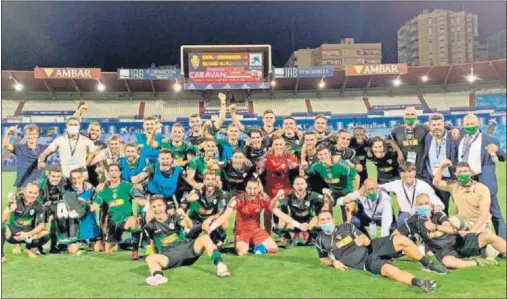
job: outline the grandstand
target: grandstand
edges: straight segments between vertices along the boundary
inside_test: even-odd
[[[3,119],[9,116],[13,116],[15,113],[19,103],[19,101],[7,99],[2,99],[1,103],[2,105],[1,113]]]
[[[454,92],[426,93],[422,95],[430,108],[438,109],[436,110],[440,111],[449,111],[453,107],[470,107],[470,93],[467,91],[461,91],[459,92]]]
[[[316,98],[311,101],[314,112],[324,112],[328,111],[334,114],[349,114],[366,113],[367,109],[363,101],[363,98],[359,96],[354,97],[336,98]]]

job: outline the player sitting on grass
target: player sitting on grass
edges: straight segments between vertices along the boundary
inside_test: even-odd
[[[39,193],[37,185],[29,183],[21,194],[17,196],[13,195],[9,196],[9,204],[2,215],[2,231],[1,246],[2,264],[4,261],[4,244],[6,241],[11,244],[20,244],[25,243],[26,247],[25,252],[29,258],[35,258],[38,256],[31,250],[47,243],[49,239],[49,235],[48,231],[44,229],[44,207],[37,200]]]
[[[217,188],[216,176],[213,170],[211,170],[204,175],[204,187],[201,189],[195,189],[188,194],[182,203],[188,207],[189,218],[191,219],[193,224],[191,229],[187,232],[186,237],[192,239],[197,239],[202,231],[202,227],[207,226],[223,212],[226,206],[229,194]],[[223,246],[226,236],[226,231],[228,224],[226,221],[222,226],[213,232],[210,236],[214,243],[220,248]]]
[[[232,214],[236,211],[235,228],[234,235],[236,252],[239,256],[243,256],[247,255],[251,244],[255,246],[260,253],[278,253],[278,246],[269,234],[260,227],[260,213],[267,210],[282,220],[286,223],[291,223],[293,227],[299,228],[302,231],[307,231],[308,227],[306,223],[301,224],[293,219],[278,208],[272,206],[284,195],[283,189],[279,191],[272,203],[268,195],[260,190],[262,186],[258,179],[250,179],[247,183],[246,192],[233,197],[229,203],[224,213],[220,216],[207,228],[203,228],[210,233],[227,221]]]
[[[446,267],[452,269],[456,269],[480,266],[499,265],[494,259],[484,259],[477,257],[485,253],[486,245],[490,245],[496,250],[504,254],[506,253],[506,241],[495,235],[489,232],[475,233],[464,231],[457,231],[450,223],[445,213],[439,212],[433,213],[429,196],[423,193],[416,196],[416,214],[408,218],[395,232],[406,236],[416,234],[420,235],[424,242],[437,258]],[[472,257],[472,260],[468,261],[462,260],[466,257]]]
[[[418,260],[425,266],[434,270],[438,269],[437,263],[433,263],[427,260],[420,252],[413,242],[406,237],[400,238],[400,235],[377,239],[372,242],[351,223],[346,223],[336,226],[333,216],[326,211],[319,214],[319,224],[322,230],[317,237],[315,242],[315,246],[322,265],[327,266],[331,266],[338,270],[347,271],[348,267],[360,270],[365,270],[405,284],[416,286],[425,292],[433,291],[437,286],[435,280],[422,280],[417,278],[413,275],[396,267],[387,261],[396,256],[402,251],[410,258]]]
[[[323,189],[323,195],[307,190],[307,186],[306,179],[298,176],[294,180],[293,187],[293,191],[281,199],[279,203],[281,210],[285,212],[298,222],[305,223],[309,223],[309,230],[313,232],[312,229],[317,226],[318,220],[316,216],[321,210],[325,210],[329,211],[333,205],[333,198],[332,198],[330,189]],[[282,241],[286,248],[290,246],[291,236],[288,230],[296,232],[294,238],[296,244],[300,234],[300,230],[293,227],[291,223],[287,223],[282,220],[280,220],[278,224],[279,233],[282,237]],[[315,236],[308,237],[306,238],[301,238],[309,245],[313,240]]]
[[[139,219],[133,216],[132,200],[135,198],[134,190],[131,183],[121,182],[120,177],[120,166],[117,164],[110,164],[107,169],[108,175],[108,181],[104,189],[97,193],[94,201],[91,205],[91,211],[95,211],[99,210],[101,206],[105,205],[108,209],[108,213],[107,232],[105,238],[105,253],[111,253],[116,250],[116,246],[122,239],[122,235],[124,231],[131,231],[133,236],[133,247],[131,257],[135,260],[139,259],[138,248],[141,229],[140,230]]]
[[[150,204],[154,217],[143,229],[152,241],[152,246],[155,247],[156,254],[149,255],[146,259],[151,276],[146,279],[147,284],[153,286],[165,283],[169,280],[164,275],[162,270],[171,269],[183,266],[189,266],[195,263],[204,251],[211,257],[212,261],[217,267],[217,275],[220,277],[226,277],[231,275],[227,267],[223,262],[220,253],[207,234],[199,237],[195,240],[188,240],[183,237],[183,229],[192,227],[192,221],[185,213],[182,209],[178,209],[175,214],[167,214],[167,208],[165,200],[162,196],[156,195],[150,198]]]

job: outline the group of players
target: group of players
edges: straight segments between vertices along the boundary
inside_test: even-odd
[[[35,250],[43,254],[43,244],[51,241],[50,254],[65,251],[72,255],[80,255],[85,244],[93,250],[113,253],[124,241],[124,232],[131,232],[132,259],[140,260],[139,247],[146,247],[146,261],[150,271],[146,284],[156,285],[168,282],[162,270],[193,264],[205,251],[216,267],[218,277],[230,276],[230,272],[222,259],[221,252],[225,244],[231,216],[235,214],[233,237],[235,252],[242,257],[250,252],[275,254],[280,250],[272,235],[278,235],[282,247],[288,248],[293,244],[315,246],[322,265],[344,270],[351,268],[366,270],[421,289],[426,292],[436,289],[436,281],[419,279],[393,265],[391,260],[403,254],[421,263],[424,269],[444,274],[454,265],[448,260],[478,256],[488,244],[505,255],[505,241],[491,233],[460,233],[450,224],[443,210],[447,207],[433,194],[412,195],[413,211],[402,220],[394,218],[389,199],[383,198],[389,183],[402,179],[411,184],[416,180],[416,163],[408,162],[393,140],[378,137],[370,138],[363,127],[357,127],[352,131],[329,132],[325,115],[315,116],[314,131],[303,132],[297,128],[295,119],[286,116],[281,129],[274,128],[275,113],[269,109],[263,113],[263,127],[245,127],[240,121],[234,105],[227,107],[225,94],[220,94],[221,110],[217,120],[203,123],[199,115],[189,116],[190,134],[185,137],[185,128],[177,123],[172,126],[170,136],[166,138],[160,133],[161,125],[153,118],[144,118],[143,131],[136,136],[136,143],[123,144],[120,136],[112,134],[104,145],[100,141],[100,123],[90,123],[86,134],[80,134],[80,118],[74,117],[67,119],[66,137],[72,162],[62,161],[61,166],[51,166],[41,178],[28,183],[15,194],[9,196],[9,206],[2,215],[2,263],[4,242],[14,243],[13,252],[20,252],[20,244],[25,244],[27,256],[36,258]],[[33,171],[45,170],[47,158],[59,147],[50,146],[37,155]],[[79,165],[74,155],[81,140],[86,144],[86,165]],[[428,259],[414,242],[416,234],[439,261]],[[372,161],[378,169],[378,179],[367,178],[366,160]],[[33,126],[24,129],[27,144],[38,143]],[[224,132],[220,132],[228,110],[233,121]],[[344,223],[337,225],[333,213],[337,204]],[[382,223],[382,237],[372,240],[376,234],[376,224]],[[473,259],[468,266],[484,265],[479,259]],[[452,163],[446,160],[443,169]],[[46,231],[46,223],[50,223],[50,230]],[[83,105],[80,114],[87,109]]]

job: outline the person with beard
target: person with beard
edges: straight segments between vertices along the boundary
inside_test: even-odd
[[[93,142],[97,149],[98,150],[102,149],[106,147],[106,145],[104,142],[100,141],[101,131],[100,123],[96,122],[93,122],[89,123],[86,136]],[[96,188],[99,184],[99,175],[96,171],[97,167],[97,165],[88,165],[87,167],[88,177],[88,181]]]
[[[416,165],[417,175],[419,178],[423,178],[423,173],[424,167],[422,158],[425,151],[425,146],[426,136],[429,132],[429,127],[416,123],[417,117],[417,110],[413,107],[407,107],[404,112],[404,124],[393,129],[389,137],[390,139],[394,140],[393,147],[398,152],[398,162],[401,166],[405,160]],[[451,135],[456,141],[460,135],[460,131],[452,128]]]
[[[309,229],[310,233],[303,233],[302,239],[300,236],[301,231],[298,229],[293,227],[291,223],[286,223],[282,220],[279,221],[278,227],[279,233],[282,237],[282,242],[287,249],[290,245],[292,237],[288,231],[294,231],[294,243],[297,244],[301,238],[307,245],[311,245],[315,237],[315,231],[313,230],[317,225],[318,220],[316,217],[320,212],[326,210],[328,211],[332,209],[333,205],[333,198],[329,189],[323,189],[323,195],[307,190],[308,186],[305,177],[296,177],[293,184],[293,190],[289,193],[279,200],[279,206],[281,210],[289,215],[295,220],[301,223],[309,223]]]
[[[88,243],[88,244],[93,251],[98,252],[103,249],[102,236],[97,220],[96,213],[89,210],[79,221],[80,241]],[[95,188],[91,184],[84,181],[83,171],[79,170],[72,170],[70,176],[70,182],[71,184],[69,190],[76,193],[77,199],[89,205],[95,195]]]
[[[96,147],[90,139],[80,134],[79,135],[80,123],[77,118],[70,117],[66,122],[66,134],[60,136],[53,140],[42,154],[38,157],[38,165],[39,169],[44,169],[46,166],[46,158],[58,150],[61,166],[64,177],[68,178],[71,170],[78,169],[86,170],[87,164],[87,158],[89,154],[96,152]],[[87,178],[87,172],[86,174],[86,180]]]
[[[458,146],[457,142],[453,140],[451,134],[445,130],[444,118],[441,113],[431,114],[429,118],[429,122],[430,134],[426,135],[425,146],[425,151],[422,156],[423,164],[423,175],[427,182],[431,184],[434,176],[443,161],[447,159],[453,162],[453,164],[457,163],[458,155]],[[433,186],[437,195],[441,199],[445,206],[444,213],[448,215],[449,213],[449,207],[450,193],[441,190],[434,186]],[[450,167],[449,169],[444,170],[443,179],[446,180],[451,180],[455,178],[454,173],[454,167]]]
[[[272,146],[262,160],[257,164],[257,172],[259,175],[266,172],[265,177],[266,183],[264,187],[268,196],[273,199],[280,190],[282,190],[286,193],[290,192],[292,188],[289,176],[289,171],[295,169],[299,166],[299,162],[296,156],[291,153],[286,146],[285,140],[281,137],[275,136],[273,139]],[[267,233],[271,235],[273,217],[269,210],[264,210],[264,226]],[[274,218],[275,226],[278,220]]]
[[[227,128],[226,137],[212,136],[210,135],[207,129],[204,130],[204,138],[208,139],[212,138],[217,145],[219,154],[219,160],[223,162],[231,159],[233,152],[238,149],[243,149],[245,145],[245,140],[239,139],[240,135],[240,132],[238,128],[235,124],[231,123]],[[205,128],[209,128],[210,124],[208,121],[205,125]]]
[[[400,179],[399,170],[398,159],[397,161],[398,154],[392,147],[388,146],[388,143],[381,137],[374,137],[371,141],[371,147],[367,154],[368,159],[376,166],[377,170],[377,179],[379,184],[385,184]]]
[[[399,234],[406,236],[411,236],[415,234],[421,236],[422,240],[434,254],[437,259],[448,269],[461,269],[473,267],[492,266],[498,266],[498,262],[493,259],[483,259],[479,256],[484,252],[486,247],[490,246],[505,255],[506,251],[506,241],[490,232],[483,232],[458,230],[452,226],[446,214],[439,212],[432,212],[432,208],[430,198],[427,194],[420,194],[416,199],[416,214],[407,219],[394,233],[394,235]],[[472,260],[462,260],[470,256]]]
[[[282,129],[278,130],[273,133],[274,136],[281,136],[284,140],[289,149],[290,153],[294,153],[300,150],[301,146],[300,142],[303,135],[303,132],[297,129],[295,119],[291,117],[286,117],[283,121]],[[272,142],[275,139],[273,138]]]
[[[105,170],[109,164],[118,164],[120,159],[123,155],[122,143],[121,136],[117,135],[111,135],[108,139],[107,144],[107,148],[100,151],[99,154],[94,157],[88,165],[97,165],[96,171],[99,175],[99,181],[103,181],[107,179],[107,174]]]
[[[153,140],[154,136],[153,131],[148,140],[148,145],[160,149],[169,149],[173,156],[175,163],[185,169],[189,163],[190,163],[194,156],[200,152],[199,147],[193,145],[183,140],[184,128],[180,123],[175,123],[171,129],[171,138],[167,141],[165,140],[159,143]],[[185,193],[189,192],[192,188],[185,180],[179,180],[177,190],[175,194],[176,199],[180,204]],[[162,124],[158,123],[155,127],[157,130],[161,128]]]
[[[61,200],[65,191],[66,181],[63,177],[61,168],[57,166],[53,166],[49,168],[48,175],[40,178],[37,182],[38,184],[39,193],[38,201],[45,206],[45,221],[50,223],[50,253],[55,254],[60,252],[60,248],[57,243],[56,227],[55,218],[50,216],[56,214],[56,203]]]
[[[29,258],[33,259],[37,257],[31,249],[40,248],[49,240],[49,234],[44,228],[44,207],[37,201],[39,194],[39,190],[36,184],[28,183],[20,195],[13,195],[9,196],[9,201],[8,206],[4,211],[2,215],[2,225],[1,248],[2,264],[5,260],[4,253],[4,246],[5,242],[17,245],[19,249],[21,244],[26,244],[25,252]]]
[[[491,200],[491,191],[488,187],[481,183],[472,179],[472,171],[470,165],[465,162],[459,162],[455,167],[457,181],[448,181],[442,179],[445,169],[452,166],[452,161],[448,160],[444,160],[440,166],[433,179],[433,184],[438,188],[443,191],[449,192],[454,201],[455,211],[455,215],[448,219],[457,230],[465,230],[474,233],[479,233],[493,230],[493,225],[490,212]],[[486,248],[486,256],[494,258],[498,253],[491,248]]]
[[[370,238],[376,237],[377,225],[381,227],[381,237],[385,237],[390,235],[391,231],[395,229],[393,225],[395,219],[394,218],[393,209],[390,196],[386,191],[379,188],[376,179],[368,178],[359,190],[337,199],[337,204],[341,206],[356,202],[358,208],[352,207],[353,215],[351,222],[362,232]],[[366,229],[369,225],[371,237]]]
[[[162,134],[157,130],[155,129],[156,119],[153,117],[145,117],[143,121],[143,132],[136,133],[136,145],[141,147],[141,156],[145,157],[148,161],[148,163],[154,163],[157,161],[159,150],[156,148],[148,146],[148,140],[149,136],[153,133],[155,134],[153,140],[157,142],[161,142],[163,138]]]
[[[260,227],[260,212],[268,210],[286,223],[290,223],[295,227],[307,232],[308,226],[307,222],[302,224],[296,221],[276,207],[273,207],[276,203],[284,194],[283,190],[280,190],[273,201],[266,193],[262,192],[262,185],[258,179],[250,179],[247,183],[246,192],[233,197],[230,201],[225,211],[207,227],[202,226],[204,230],[210,233],[228,221],[230,216],[235,212],[235,223],[234,236],[236,253],[240,256],[244,256],[248,254],[250,245],[254,245],[254,252],[275,254],[279,251],[278,246],[270,235]]]
[[[364,127],[360,126],[356,126],[353,130],[353,135],[351,139],[349,147],[355,151],[357,160],[361,166],[362,170],[357,170],[360,177],[360,186],[362,186],[365,181],[368,177],[367,166],[366,167],[367,157],[367,153],[370,147],[370,140],[368,136]]]
[[[322,266],[333,267],[337,270],[346,271],[350,268],[367,271],[374,274],[383,276],[401,283],[418,287],[424,292],[429,292],[434,290],[438,286],[434,280],[422,280],[407,272],[399,269],[387,261],[397,256],[403,251],[407,256],[418,261],[426,267],[437,264],[430,261],[422,255],[413,242],[406,237],[398,235],[393,237],[386,237],[372,241],[367,236],[363,234],[351,223],[344,223],[338,226],[335,225],[335,220],[330,212],[326,211],[318,215],[319,225],[322,230],[318,235],[315,242],[315,246]]]
[[[106,254],[114,252],[117,248],[117,244],[121,242],[123,233],[126,231],[132,232],[133,240],[133,246],[131,256],[132,260],[138,260],[139,256],[138,252],[141,229],[139,219],[133,215],[133,202],[137,200],[139,205],[145,205],[140,200],[135,198],[136,195],[132,184],[127,182],[122,182],[120,178],[120,166],[117,164],[112,164],[107,167],[108,176],[108,180],[102,190],[96,193],[96,196],[90,204],[90,211],[94,212],[100,209],[104,206],[107,207],[107,227],[104,239],[105,245],[104,249]]]
[[[246,159],[244,152],[240,150],[236,150],[232,156],[231,160],[225,162],[221,167],[221,172],[222,190],[229,192],[233,196],[245,192],[246,184],[249,179],[253,177],[257,177],[256,172],[255,174],[256,169],[249,160]]]
[[[174,214],[168,214],[164,199],[158,196],[154,196],[150,201],[150,208],[155,217],[144,227],[145,233],[149,236],[155,248],[156,254],[149,255],[146,259],[147,264],[151,275],[145,280],[148,285],[154,286],[168,282],[162,271],[183,266],[190,266],[196,262],[204,251],[209,255],[213,263],[217,268],[217,275],[220,277],[226,277],[231,275],[226,265],[224,264],[220,253],[208,235],[199,236],[196,240],[190,240],[182,238],[182,231],[192,227],[192,222],[187,216],[184,211],[180,209]]]
[[[306,170],[313,166],[315,163],[319,162],[317,151],[318,138],[316,132],[310,131],[305,133],[303,138],[304,142],[302,147],[300,151],[296,152],[296,156],[300,159],[301,165],[299,171],[299,176],[304,177]],[[309,189],[318,193],[322,193],[322,189],[327,187],[327,185],[323,179],[319,176],[312,176],[309,180]]]
[[[25,126],[23,130],[25,143],[22,141],[14,145],[10,143],[10,139],[18,130],[18,126],[12,126],[7,129],[2,144],[2,148],[8,152],[16,156],[16,178],[14,185],[19,191],[29,183],[34,181],[43,175],[43,171],[37,168],[37,160],[40,154],[48,147],[39,143],[39,129],[35,124],[30,124]]]
[[[196,156],[189,164],[187,168],[187,174],[186,181],[195,189],[202,189],[204,176],[207,171],[214,171],[217,181],[218,186],[221,186],[221,182],[220,177],[221,176],[220,169],[218,162],[214,159],[216,148],[215,142],[211,139],[204,139],[203,145],[204,153]]]
[[[202,231],[202,227],[208,227],[224,210],[231,196],[231,194],[220,189],[217,189],[215,173],[209,172],[204,175],[204,185],[202,189],[194,189],[187,195],[183,201],[183,204],[188,207],[188,214],[193,224],[191,229],[186,233],[186,237],[192,239],[197,239]],[[226,222],[209,235],[220,250],[226,241],[226,231],[228,227],[228,223]]]
[[[249,137],[246,142],[244,149],[245,154],[246,158],[252,162],[255,166],[264,156],[268,150],[268,145],[270,142],[269,140],[264,138],[262,130],[254,127],[250,129],[249,133]]]
[[[131,178],[132,184],[140,184],[143,186],[143,190],[136,189],[136,198],[147,198],[152,195],[158,194],[163,196],[166,201],[168,209],[174,211],[176,206],[173,200],[173,196],[177,190],[178,182],[180,178],[184,179],[185,175],[184,170],[181,166],[173,164],[174,160],[171,151],[168,149],[162,149],[159,154],[158,161],[155,163],[146,167],[141,173]],[[148,214],[146,219],[150,218]]]
[[[334,147],[334,146],[336,142],[332,137],[333,137],[333,133],[331,131],[327,131],[328,120],[326,116],[322,114],[318,114],[320,115],[315,116],[314,124],[314,128],[316,136],[317,142],[316,146],[323,144],[327,147],[330,148]]]
[[[124,156],[120,157],[119,162],[121,169],[121,179],[124,181],[131,182],[132,177],[136,176],[142,172],[146,165],[146,160],[143,156],[139,156],[138,149],[136,145],[131,143],[125,145],[124,150]]]
[[[271,144],[271,139],[276,130],[275,131],[274,125],[276,118],[275,113],[271,110],[268,109],[263,112],[262,126],[260,129],[256,126],[251,126],[245,127],[240,123],[239,119],[235,122],[234,122],[237,126],[242,131],[249,136],[255,130],[260,130],[262,138],[263,136],[262,143],[267,146]]]
[[[358,173],[364,170],[362,165],[359,160],[360,159],[356,156],[356,152],[353,149],[349,148],[350,144],[352,138],[351,133],[344,129],[342,129],[338,132],[337,137],[338,139],[335,146],[331,150],[331,154],[333,158],[333,161],[337,161],[348,162],[353,166]]]

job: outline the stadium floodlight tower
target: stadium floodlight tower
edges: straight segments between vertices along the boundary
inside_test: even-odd
[[[180,47],[181,61],[181,74],[183,82],[183,86],[185,90],[202,90],[207,91],[214,90],[218,91],[225,90],[241,90],[270,89],[270,85],[272,69],[272,62],[271,45],[184,45]]]
[[[19,92],[23,90],[24,87],[23,84],[22,84],[18,82],[16,82],[13,86],[15,90],[15,91]]]

